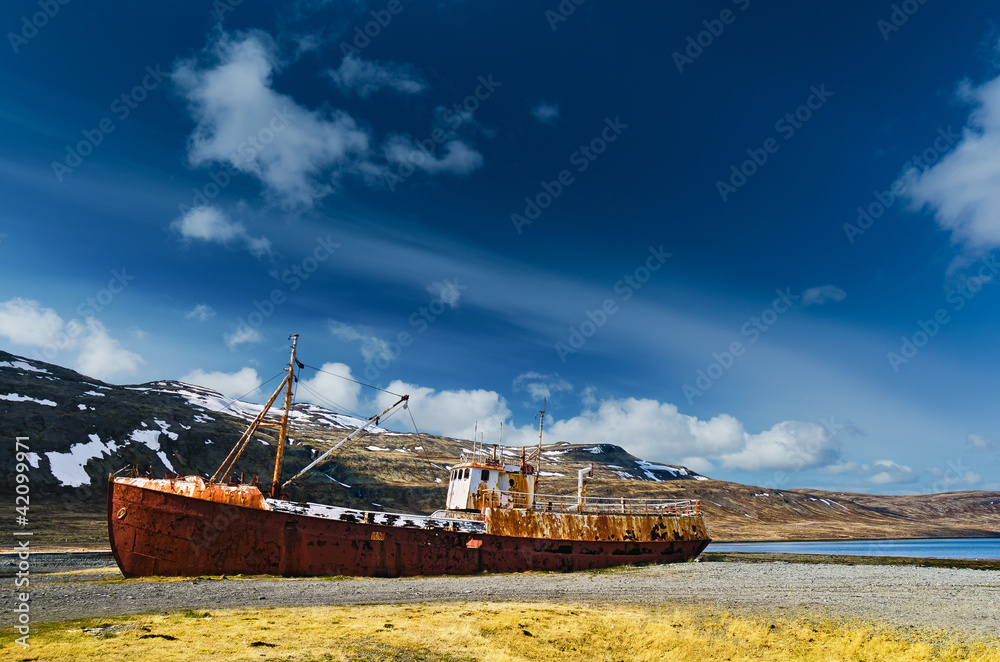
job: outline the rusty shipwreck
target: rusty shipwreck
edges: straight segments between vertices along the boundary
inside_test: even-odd
[[[552,496],[536,493],[541,448],[519,448],[517,463],[495,447],[474,446],[451,469],[445,509],[428,515],[374,512],[281,499],[281,490],[321,462],[338,447],[397,408],[407,406],[408,395],[370,419],[289,480],[281,481],[282,457],[287,438],[288,415],[296,367],[295,347],[297,336],[292,336],[292,356],[284,380],[213,476],[207,480],[193,475],[181,478],[109,477],[108,512],[109,539],[116,562],[126,577],[243,574],[275,574],[289,576],[394,576],[540,570],[571,571],[629,564],[681,562],[694,558],[711,542],[697,500],[666,500],[587,497],[584,488],[584,470],[580,471],[577,495]],[[226,481],[253,434],[283,389],[285,398],[271,490],[267,497],[255,485]]]

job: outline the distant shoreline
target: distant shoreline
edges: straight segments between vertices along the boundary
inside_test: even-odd
[[[833,543],[856,542],[911,541],[974,540],[987,540],[1000,539],[1000,533],[993,535],[948,536],[938,537],[891,537],[869,538],[815,538],[777,539],[771,538],[735,539],[730,538],[712,539],[708,553],[716,553],[711,551],[711,544],[768,544],[791,543]],[[53,554],[84,554],[111,553],[111,549],[106,543],[88,544],[79,542],[63,546],[59,545],[42,545],[32,548],[32,555]],[[17,553],[16,547],[0,546],[0,556]],[[782,553],[776,552],[767,554],[776,555]],[[903,558],[924,558],[922,557],[899,557]]]

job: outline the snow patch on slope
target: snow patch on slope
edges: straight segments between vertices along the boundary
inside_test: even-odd
[[[36,367],[24,361],[15,361],[11,362],[0,362],[0,367],[7,367],[21,370],[46,374],[51,374],[47,369]]]
[[[44,453],[48,459],[53,476],[58,480],[62,486],[75,487],[90,484],[91,478],[84,469],[89,460],[112,454],[122,447],[111,439],[106,443],[102,442],[97,434],[91,434],[87,443],[73,444],[68,452],[48,452]]]
[[[58,404],[50,400],[44,399],[40,400],[29,396],[22,396],[16,393],[12,393],[4,395],[0,395],[0,400],[5,400],[15,402],[24,402],[28,401],[43,405],[55,407]]]

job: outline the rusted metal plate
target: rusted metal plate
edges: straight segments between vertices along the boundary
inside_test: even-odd
[[[553,513],[519,509],[498,509],[488,508],[485,512],[486,527],[487,533],[500,536],[510,536],[564,540],[597,541],[629,541],[652,542],[671,540],[696,540],[708,538],[703,517],[697,516],[682,516],[579,514]]]
[[[231,574],[279,574],[290,576],[354,575],[367,576],[389,576],[542,570],[568,571],[634,563],[665,563],[687,560],[699,554],[709,542],[708,537],[673,540],[569,540],[372,524],[296,514],[250,505],[237,504],[230,486],[212,486],[198,494],[212,498],[194,498],[198,490],[179,485],[188,481],[139,479],[115,479],[109,482],[108,517],[110,542],[119,566],[126,577],[158,575],[183,576]],[[257,503],[246,489],[248,503]]]

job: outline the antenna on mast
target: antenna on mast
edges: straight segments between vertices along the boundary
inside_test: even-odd
[[[537,461],[540,469],[541,461],[542,435],[544,416],[547,405],[547,397],[543,399],[543,409],[539,413],[539,437],[538,454]]]

